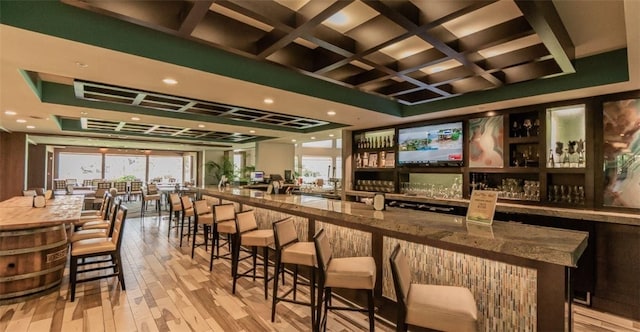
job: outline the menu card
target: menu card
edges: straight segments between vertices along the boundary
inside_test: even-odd
[[[466,219],[467,222],[474,222],[491,225],[493,221],[498,195],[498,191],[473,190],[467,212]]]

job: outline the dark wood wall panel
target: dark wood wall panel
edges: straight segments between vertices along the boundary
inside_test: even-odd
[[[46,146],[44,145],[29,145],[28,154],[27,186],[27,188],[45,188],[46,170],[47,163],[46,159],[47,155]]]
[[[4,200],[17,195],[21,195],[24,185],[27,142],[25,133],[5,133],[3,131],[0,135],[0,161],[0,201]]]

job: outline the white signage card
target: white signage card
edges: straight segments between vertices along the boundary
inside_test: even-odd
[[[466,217],[466,222],[474,222],[491,225],[493,221],[498,197],[498,192],[496,191],[474,190],[472,193]]]

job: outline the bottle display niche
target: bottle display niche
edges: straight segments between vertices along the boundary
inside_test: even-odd
[[[391,129],[389,130],[375,131],[362,133],[356,136],[354,140],[356,145],[356,151],[354,157],[356,169],[371,168],[395,168],[395,131]]]
[[[527,173],[515,174],[481,173],[470,173],[470,193],[477,189],[482,190],[498,191],[498,199],[525,201],[534,201],[538,202],[541,200],[540,187],[540,182],[538,174]]]
[[[585,105],[576,105],[566,107],[547,109],[547,146],[549,149],[546,165],[549,168],[583,168],[586,166],[585,115]]]

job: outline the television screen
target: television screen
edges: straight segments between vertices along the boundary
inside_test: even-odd
[[[398,161],[399,165],[425,165],[448,166],[461,166],[463,161],[462,157],[463,151],[463,133],[462,122],[428,125],[417,127],[399,129],[398,134],[398,140],[399,150]]]
[[[262,171],[253,171],[255,172],[250,172],[250,180],[253,182],[264,182],[264,172]]]

